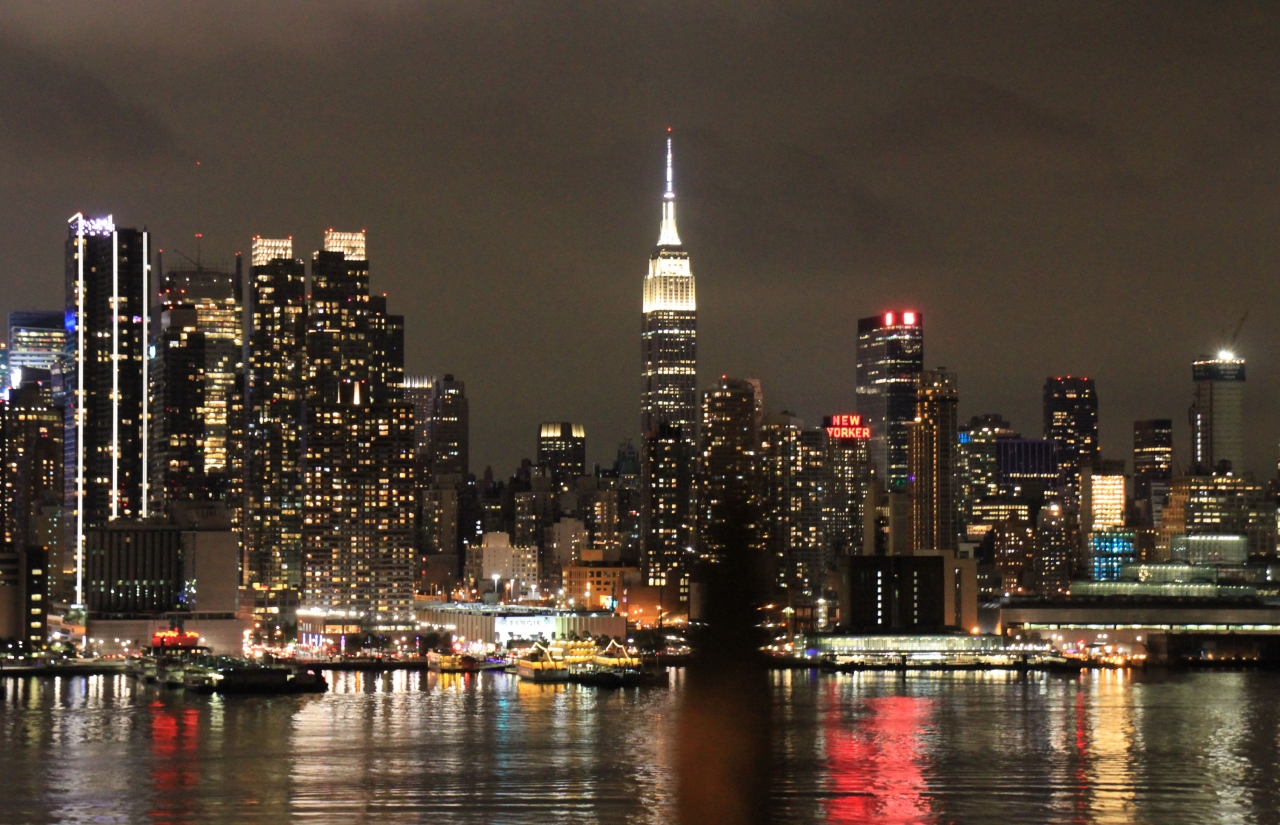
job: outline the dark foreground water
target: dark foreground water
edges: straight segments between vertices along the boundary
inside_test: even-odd
[[[678,722],[681,672],[668,690],[614,691],[523,683],[508,675],[329,674],[335,689],[324,696],[206,698],[140,685],[125,677],[4,680],[6,695],[0,705],[0,823],[451,823],[672,822],[675,787],[673,726]],[[1280,673],[1087,674],[1081,677],[982,673],[900,677],[891,674],[827,675],[798,672],[773,674],[778,765],[773,787],[777,822],[994,823],[1280,823]]]

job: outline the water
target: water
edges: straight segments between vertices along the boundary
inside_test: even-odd
[[[593,823],[668,823],[674,821],[674,726],[678,721],[682,673],[676,670],[671,688],[621,691],[524,683],[509,675],[330,674],[332,693],[305,697],[199,697],[138,684],[124,676],[5,680],[6,696],[0,703],[0,822],[5,823]],[[1141,674],[1108,671],[1075,677],[976,673],[930,675],[774,673],[776,822],[991,823],[1277,823],[1280,815],[1280,674],[1256,672]]]

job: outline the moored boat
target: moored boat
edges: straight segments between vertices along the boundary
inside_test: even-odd
[[[564,660],[553,655],[552,651],[540,643],[536,643],[527,653],[516,661],[516,672],[523,679],[538,682],[563,682],[569,680],[569,669]]]

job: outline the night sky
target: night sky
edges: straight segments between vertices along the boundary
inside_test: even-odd
[[[1214,350],[1247,309],[1237,351],[1249,360],[1245,434],[1253,471],[1273,474],[1280,431],[1277,307],[1280,299],[1280,12],[1275,4],[687,3],[18,3],[0,7],[0,311],[61,306],[65,219],[80,210],[155,231],[167,265],[194,251],[199,228],[206,260],[248,251],[251,236],[295,236],[295,254],[308,260],[326,228],[368,230],[373,284],[406,319],[410,373],[455,373],[466,381],[472,409],[472,469],[506,475],[533,450],[539,420],[584,422],[590,461],[611,461],[618,441],[638,435],[641,284],[659,227],[666,127],[674,127],[679,226],[697,277],[701,386],[723,373],[762,379],[767,407],[791,410],[809,422],[853,407],[855,320],[893,307],[924,311],[927,364],[958,372],[962,416],[1000,411],[1026,436],[1039,436],[1044,377],[1068,372],[1097,378],[1104,456],[1129,460],[1134,418],[1172,417],[1179,459],[1186,462],[1192,357]]]

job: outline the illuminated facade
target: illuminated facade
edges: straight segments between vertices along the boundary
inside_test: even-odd
[[[958,442],[957,423],[958,398],[955,375],[940,369],[922,372],[917,380],[917,402],[915,419],[909,427],[909,493],[912,517],[912,549],[914,553],[956,549],[959,531],[957,516],[955,465]]]
[[[414,538],[414,447],[412,406],[406,402],[371,402],[359,383],[351,382],[340,392],[339,403],[308,405],[303,533],[303,607],[356,614],[376,622],[405,622],[412,613],[415,565]]]
[[[906,491],[909,475],[909,427],[916,417],[916,381],[923,369],[923,314],[913,311],[891,312],[858,320],[856,351],[856,386],[858,411],[872,430],[870,453],[877,475],[890,491]]]
[[[541,424],[537,444],[537,465],[548,477],[556,489],[567,491],[572,489],[576,479],[586,474],[586,458],[585,429],[582,425],[569,422],[551,422]]]
[[[147,515],[147,454],[145,389],[148,382],[144,343],[149,338],[147,296],[150,273],[150,238],[145,230],[117,228],[111,218],[89,219],[78,213],[69,220],[66,248],[65,293],[66,358],[55,376],[55,402],[64,409],[64,506],[67,542],[77,560],[76,603],[82,603],[84,537],[87,528],[102,526],[115,519]]]
[[[1202,474],[1216,473],[1224,470],[1233,470],[1238,474],[1244,471],[1243,438],[1243,399],[1246,374],[1244,360],[1224,351],[1215,358],[1200,358],[1193,363],[1194,395],[1189,414],[1192,441],[1191,448],[1193,471]]]
[[[66,353],[67,332],[64,313],[43,311],[10,312],[8,319],[8,360],[10,371],[9,380],[14,387],[22,380],[19,370],[32,369],[52,371]]]
[[[1098,404],[1094,380],[1086,377],[1060,376],[1048,378],[1045,383],[1043,411],[1044,421],[1044,438],[1056,442],[1059,474],[1062,484],[1074,500],[1079,496],[1080,470],[1097,459],[1099,452],[1098,417]]]
[[[293,256],[292,239],[253,238],[249,291],[248,369],[246,379],[246,470],[244,532],[246,585],[251,588],[256,602],[294,602],[287,592],[297,593],[301,586],[301,561],[303,486],[302,468],[303,414],[306,391],[305,264]]]
[[[234,523],[239,524],[244,480],[244,433],[242,276],[239,256],[234,270],[199,266],[189,270],[171,270],[161,275],[157,328],[154,333],[151,379],[150,473],[151,510],[160,514],[176,501],[225,501],[231,510]]]
[[[1111,581],[1119,579],[1122,566],[1137,562],[1136,535],[1133,530],[1114,529],[1088,533],[1086,544],[1086,570],[1090,579],[1094,581]]]
[[[1110,462],[1103,462],[1103,466],[1097,470],[1087,467],[1082,470],[1081,501],[1081,516],[1082,528],[1086,531],[1107,530],[1124,526],[1126,506],[1126,480],[1122,469],[1105,467]]]

